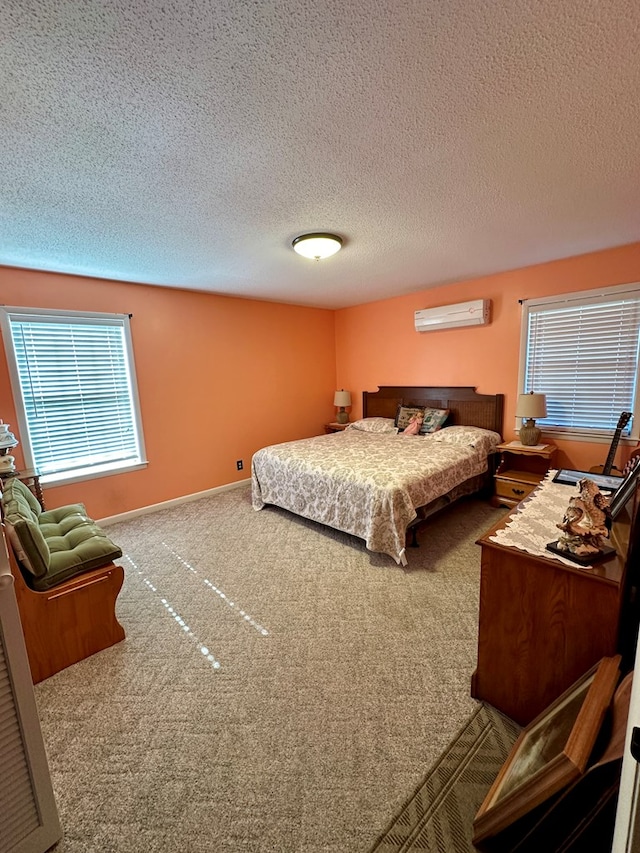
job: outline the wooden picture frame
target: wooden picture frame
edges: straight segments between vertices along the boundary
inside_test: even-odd
[[[559,469],[553,478],[553,482],[569,485],[573,485],[577,486],[581,479],[589,479],[593,481],[601,491],[608,492],[610,496],[619,488],[623,481],[623,477],[612,475],[606,475],[571,469]]]
[[[473,822],[473,843],[478,844],[499,833],[581,776],[585,771],[604,718],[618,684],[620,655],[604,658],[569,688],[523,730],[480,807]]]
[[[634,466],[624,478],[616,491],[610,501],[610,509],[611,519],[615,520],[626,504],[634,495],[639,482],[640,472],[640,464]]]

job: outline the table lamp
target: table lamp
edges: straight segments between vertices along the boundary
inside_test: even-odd
[[[520,440],[523,446],[533,446],[538,444],[541,436],[541,430],[535,425],[535,418],[546,418],[546,399],[544,394],[531,392],[524,394],[520,394],[518,398],[518,402],[516,410],[516,417],[522,418],[523,422],[519,432]]]
[[[17,446],[19,442],[9,430],[9,425],[0,420],[0,473],[15,472],[14,457],[9,454],[9,450]]]
[[[344,424],[348,423],[348,415],[344,408],[350,406],[351,406],[351,397],[350,392],[342,389],[335,392],[334,399],[334,405],[339,408],[336,420],[337,423]]]

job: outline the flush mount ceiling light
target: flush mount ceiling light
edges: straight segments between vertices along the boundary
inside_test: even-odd
[[[327,233],[309,233],[297,237],[293,240],[292,245],[295,251],[299,254],[307,258],[317,260],[327,258],[339,251],[343,243],[342,238],[336,235]]]

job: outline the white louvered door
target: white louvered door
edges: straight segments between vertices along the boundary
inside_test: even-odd
[[[640,643],[637,643],[633,685],[631,694],[619,795],[618,799],[613,847],[613,853],[637,853],[640,849],[640,766],[638,749],[640,726],[640,680],[636,676],[640,671]]]
[[[59,840],[62,834],[50,779],[48,766],[38,718],[30,671],[4,538],[0,538],[0,853],[43,853]]]

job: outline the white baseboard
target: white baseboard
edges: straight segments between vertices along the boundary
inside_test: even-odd
[[[156,512],[165,509],[172,508],[181,504],[190,502],[215,495],[228,490],[234,489],[247,484],[250,482],[250,477],[243,480],[173,499],[100,519],[96,519],[96,523],[106,527],[119,522],[133,519],[137,517]]]

